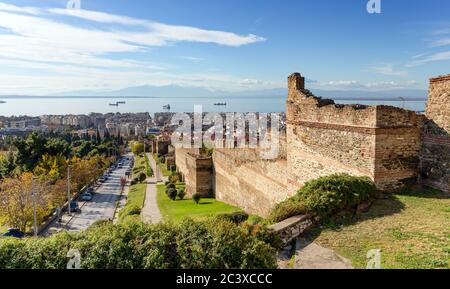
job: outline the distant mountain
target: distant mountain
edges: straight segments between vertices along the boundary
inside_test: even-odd
[[[99,98],[106,97],[111,98],[115,97],[119,98],[130,97],[165,97],[169,98],[178,97],[205,97],[227,99],[225,98],[246,97],[254,97],[287,98],[287,88],[279,88],[263,90],[258,90],[238,92],[216,91],[212,91],[204,88],[190,87],[185,87],[174,85],[168,85],[166,86],[141,86],[131,87],[119,90],[102,92],[98,92],[86,90],[73,91],[69,92],[50,95],[50,97],[63,97],[72,98],[76,97],[89,98]],[[315,95],[338,100],[347,99],[345,100],[358,99],[376,100],[389,99],[397,99],[400,97],[410,100],[427,99],[427,91],[423,90],[411,90],[403,89],[376,91],[350,90],[329,90],[311,89]],[[22,98],[28,96],[2,96],[1,98]]]

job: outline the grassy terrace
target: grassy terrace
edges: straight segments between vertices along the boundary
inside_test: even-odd
[[[200,204],[196,204],[190,199],[180,200],[174,201],[168,198],[165,192],[165,185],[161,184],[157,186],[157,199],[160,210],[163,217],[164,221],[175,222],[179,222],[185,218],[190,218],[199,220],[207,217],[225,213],[230,213],[238,211],[242,211],[240,209],[215,200],[216,199],[207,199],[205,198],[201,200]]]
[[[119,212],[119,218],[121,219],[131,214],[130,213],[130,212],[137,208],[137,209],[141,209],[144,205],[146,192],[146,184],[138,184],[131,186],[129,190],[127,201],[124,207]],[[135,212],[130,215],[136,215],[137,212]]]
[[[162,175],[166,177],[171,176],[171,171],[169,170],[168,169],[166,164],[159,161],[159,158],[157,154],[153,154],[153,157],[157,163],[160,167]]]
[[[368,213],[363,214],[356,220],[347,222],[343,224],[330,224],[320,229],[314,229],[309,237],[325,247],[332,249],[351,260],[356,268],[364,268],[367,262],[365,257],[369,249],[381,249],[382,268],[450,268],[450,198],[437,191],[428,190],[425,192],[394,195],[388,199],[376,201]]]
[[[146,160],[144,156],[139,155],[135,155],[135,161],[133,171],[133,177],[135,177],[137,176],[141,173],[147,173],[146,170]]]

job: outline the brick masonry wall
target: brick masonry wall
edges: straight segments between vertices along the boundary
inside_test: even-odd
[[[213,194],[213,167],[212,158],[199,156],[199,149],[175,149],[175,160],[178,172],[180,172],[186,185],[186,193],[190,196],[195,193],[199,193],[204,196],[209,196]]]
[[[290,176],[289,184],[291,189],[297,188],[306,182],[321,176],[337,173],[346,173],[371,177],[380,189],[395,189],[407,182],[416,179],[419,164],[420,138],[419,122],[416,113],[398,108],[383,106],[337,105],[331,100],[321,99],[305,89],[301,74],[292,74],[288,80],[289,92],[287,104],[287,157]]]
[[[423,144],[422,147],[420,169],[420,179],[422,183],[450,193],[450,75],[441,77],[430,79],[429,98],[426,113],[426,118],[423,122],[422,137]]]
[[[262,216],[267,216],[272,208],[278,203],[295,194],[287,190],[287,163],[285,159],[265,160],[260,159],[258,150],[254,149],[216,149],[213,156],[215,174],[214,175],[215,195],[218,200],[237,206],[250,213]]]

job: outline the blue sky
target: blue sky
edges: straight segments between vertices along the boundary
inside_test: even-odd
[[[297,70],[307,77],[309,87],[316,89],[341,90],[365,90],[426,89],[429,77],[450,73],[450,0],[381,0],[382,14],[369,14],[366,9],[367,0],[145,0],[81,0],[81,10],[67,9],[67,0],[14,1],[0,0],[0,94],[34,94],[39,95],[81,90],[105,91],[143,85],[159,86],[172,84],[176,85],[230,91],[264,90],[286,86],[286,76]]]

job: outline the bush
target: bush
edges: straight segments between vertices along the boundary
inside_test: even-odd
[[[278,222],[290,217],[301,214],[309,214],[323,218],[328,217],[340,211],[354,207],[363,202],[370,200],[375,194],[377,190],[375,184],[368,177],[357,177],[344,174],[337,174],[329,176],[323,177],[309,182],[293,197],[277,205],[271,213],[270,217],[271,221]]]
[[[194,193],[192,196],[192,200],[197,204],[199,204],[201,199],[201,195],[198,193]]]
[[[141,213],[141,209],[139,206],[135,205],[128,205],[130,206],[125,206],[119,213],[119,219],[122,220],[129,216],[140,215]]]
[[[291,217],[299,215],[306,214],[307,210],[305,206],[298,200],[294,198],[291,198],[275,206],[275,207],[271,212],[269,219],[274,222],[280,222]]]
[[[135,185],[139,183],[140,183],[139,179],[140,178],[136,177],[135,178],[134,177],[130,183],[131,186]]]
[[[167,194],[170,199],[172,200],[176,200],[178,193],[178,192],[175,188],[171,188],[167,190]]]
[[[145,181],[147,177],[145,173],[140,173],[137,178],[138,178],[139,183],[141,183],[145,182]]]
[[[226,214],[221,214],[216,217],[217,218],[222,220],[231,222],[236,224],[240,224],[248,220],[249,216],[246,212],[236,212],[232,213]]]
[[[185,189],[182,189],[178,190],[178,197],[181,201],[182,200],[185,198],[186,194]]]
[[[180,179],[179,178],[177,174],[175,173],[174,173],[169,177],[170,183],[178,183]]]
[[[169,189],[173,188],[176,189],[176,185],[174,183],[170,182],[167,186],[166,184],[166,188]]]
[[[187,220],[178,225],[167,224],[149,225],[139,222],[130,220],[118,224],[104,223],[83,232],[70,234],[64,232],[45,238],[29,238],[21,240],[13,239],[0,239],[0,268],[9,269],[13,268],[30,269],[65,269],[67,262],[67,252],[71,249],[77,249],[81,254],[81,268],[86,269],[243,269],[273,269],[277,268],[276,255],[276,250],[243,227],[227,222],[213,220],[198,222]]]

